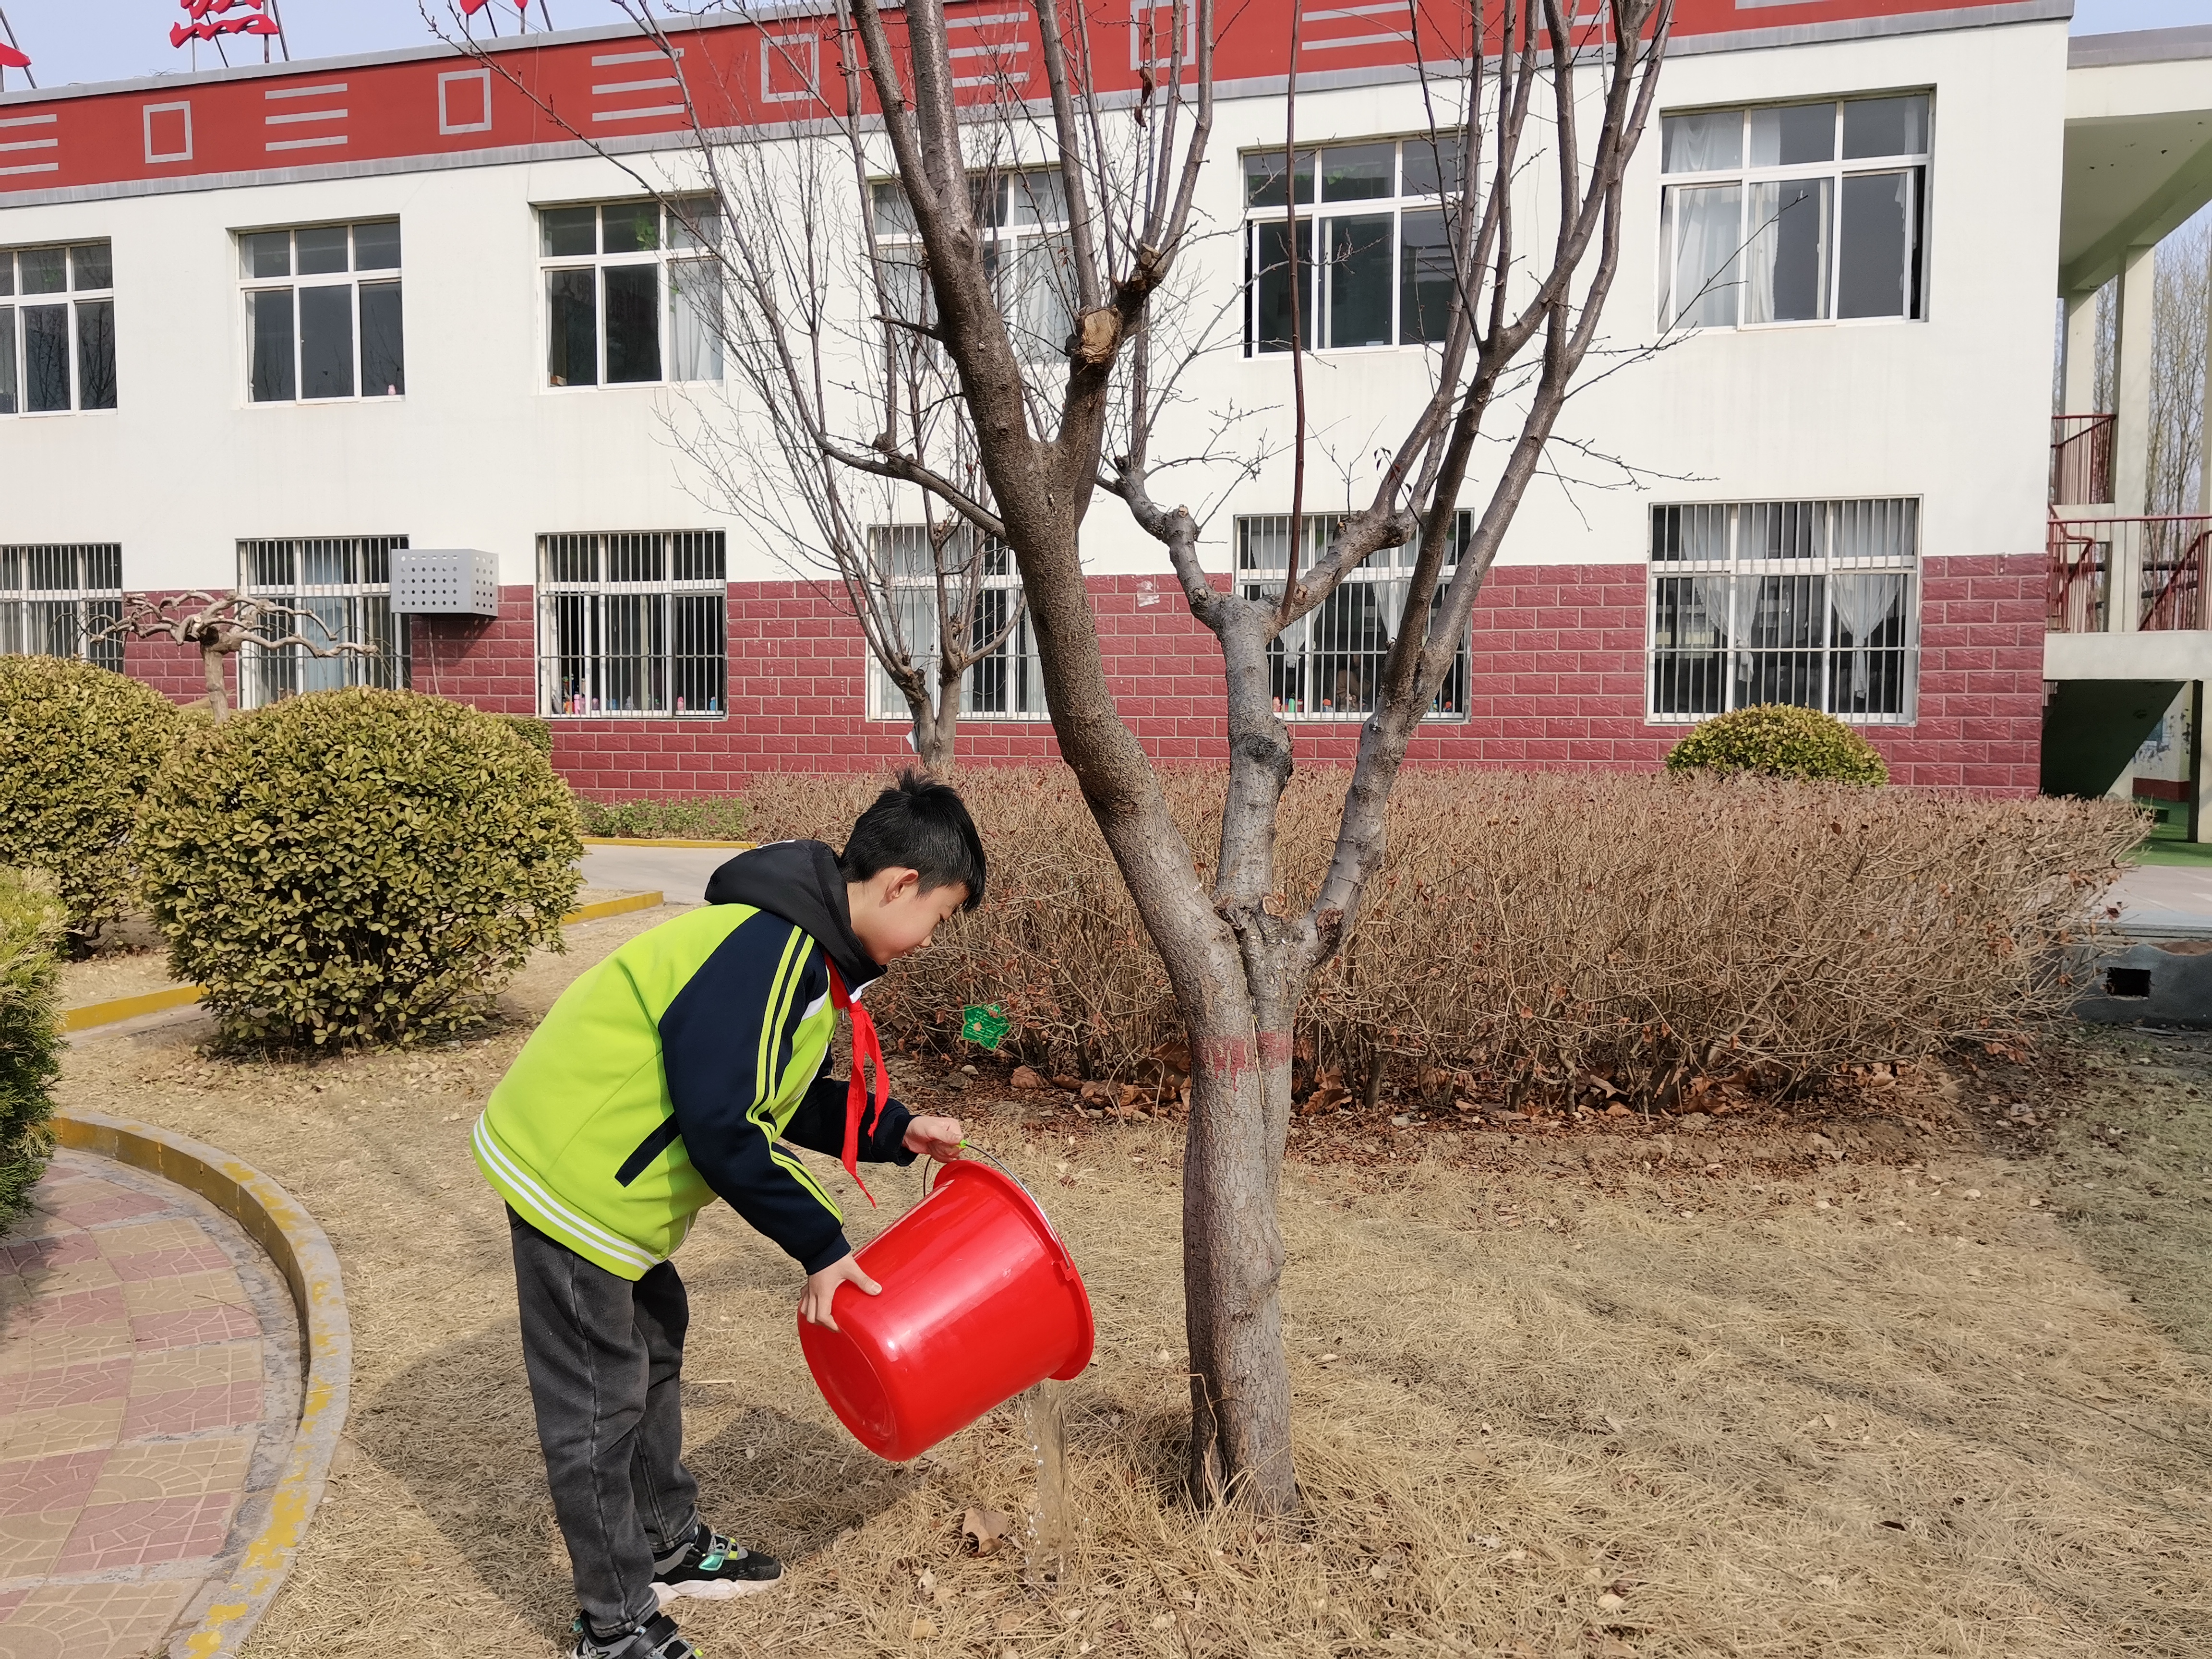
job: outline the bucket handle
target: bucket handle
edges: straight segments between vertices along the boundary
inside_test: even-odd
[[[985,1149],[963,1141],[962,1150],[968,1156],[979,1158],[997,1170],[1020,1189],[1036,1210],[1054,1243],[1060,1248],[1063,1259],[1063,1273],[1069,1254],[1064,1240],[1037,1197],[1006,1164]],[[931,1190],[927,1166],[937,1160],[924,1158],[921,1194],[915,1201],[915,1208],[927,1199]]]

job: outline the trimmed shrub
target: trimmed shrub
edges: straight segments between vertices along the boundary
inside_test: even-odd
[[[59,1070],[61,1036],[56,1009],[55,950],[63,935],[64,915],[61,904],[13,872],[0,868],[0,1234],[3,1234],[20,1212],[28,1189],[42,1172],[51,1151],[49,1086]]]
[[[1364,1079],[1379,1058],[1391,1081],[1563,1094],[1599,1080],[1635,1100],[1665,1099],[1698,1077],[1750,1075],[1780,1087],[1857,1065],[1919,1059],[1958,1039],[2006,1040],[2079,994],[2062,982],[2062,945],[2083,933],[2140,827],[2123,802],[1972,799],[1762,778],[1424,771],[1401,777],[1389,807],[1387,859],[1344,952],[1324,969],[1300,1011],[1295,1038],[1304,1078]],[[1046,1073],[1146,1083],[1159,1076],[1154,1050],[1182,1036],[1164,975],[1071,775],[1060,769],[963,769],[958,780],[991,858],[990,897],[978,912],[957,917],[869,996],[885,1038],[954,1053],[963,1006],[999,1002],[1015,1024],[1003,1052]],[[842,840],[880,778],[756,777],[750,799],[758,835]],[[1345,774],[1318,769],[1293,778],[1281,811],[1282,887],[1302,907],[1319,884],[1340,813]],[[1218,842],[1219,777],[1193,769],[1164,775],[1171,805],[1206,874]]]
[[[190,735],[156,780],[140,820],[146,901],[169,945],[173,974],[207,986],[206,1003],[229,1042],[283,1046],[416,1041],[471,1022],[538,945],[560,945],[559,923],[580,886],[574,804],[548,763],[487,714],[412,692],[356,688],[297,696]]]
[[[185,716],[157,691],[118,674],[75,659],[42,656],[0,656],[0,863],[50,873],[65,915],[66,944],[76,954],[88,951],[100,926],[120,916],[136,886],[130,837],[141,799],[164,758],[188,723]]]
[[[606,803],[580,799],[578,805],[583,835],[598,837],[637,839],[746,840],[747,814],[744,799],[735,795]]]
[[[550,759],[552,750],[551,727],[548,721],[532,716],[496,714],[494,718],[539,754]]]
[[[1782,704],[1762,704],[1735,710],[1699,724],[1668,753],[1666,764],[1671,771],[1748,772],[1772,777],[1879,786],[1889,781],[1886,763],[1863,735],[1834,717],[1812,709]]]

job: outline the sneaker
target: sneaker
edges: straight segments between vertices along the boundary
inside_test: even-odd
[[[664,1614],[657,1615],[641,1626],[617,1637],[602,1639],[592,1635],[580,1613],[571,1626],[578,1639],[568,1659],[705,1659],[698,1649],[679,1635],[674,1620]]]
[[[702,1522],[691,1541],[676,1554],[656,1563],[653,1588],[662,1607],[678,1596],[719,1600],[757,1594],[774,1586],[783,1574],[780,1562],[764,1553],[736,1547],[729,1538],[713,1532]]]

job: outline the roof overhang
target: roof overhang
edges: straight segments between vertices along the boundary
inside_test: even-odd
[[[2069,295],[2092,291],[2118,272],[2130,248],[2154,244],[2212,199],[2212,26],[2078,37],[2069,43],[2058,279],[2058,292]]]

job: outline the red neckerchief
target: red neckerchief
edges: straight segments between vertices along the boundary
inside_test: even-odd
[[[849,995],[835,963],[829,963],[830,993],[834,1010],[848,1014],[852,1030],[852,1056],[842,1163],[872,1206],[877,1203],[857,1173],[859,1143],[865,1113],[870,1134],[873,1134],[889,1094],[884,1061],[876,1029],[869,1013]],[[872,1063],[875,1070],[872,1110],[863,1074],[864,1066]]]

